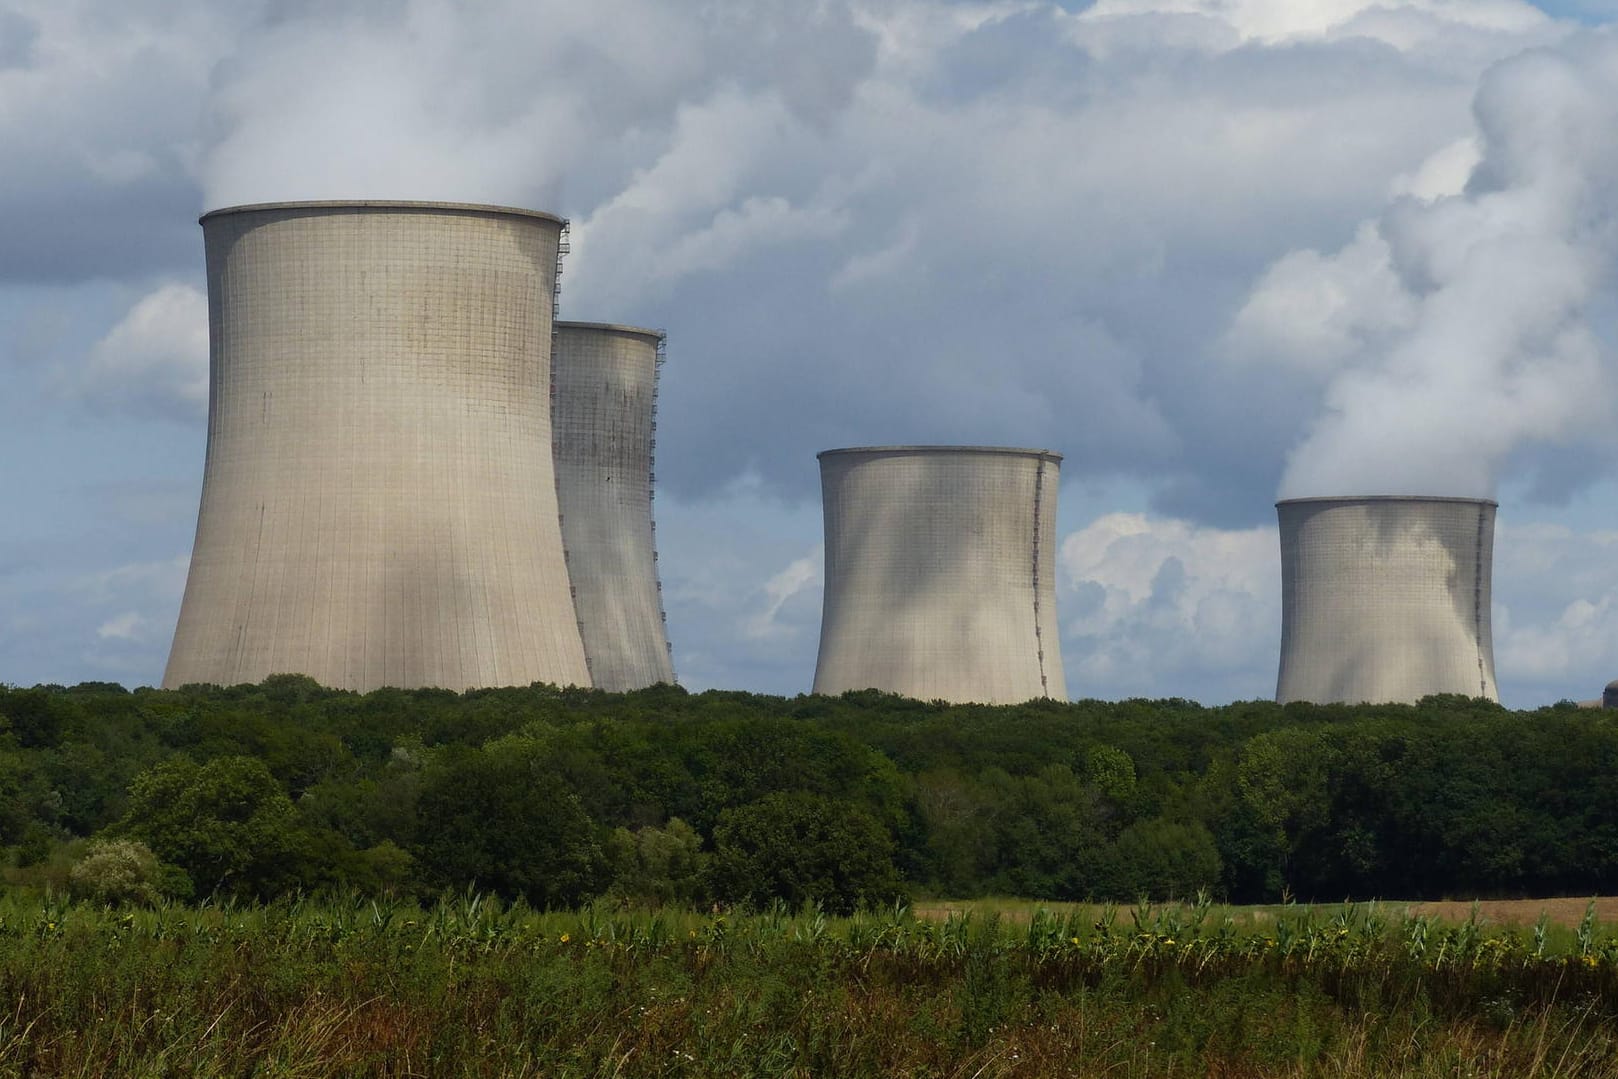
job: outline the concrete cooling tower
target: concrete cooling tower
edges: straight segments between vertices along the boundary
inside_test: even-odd
[[[553,359],[554,460],[563,536],[581,633],[593,683],[598,688],[618,692],[675,681],[659,586],[652,506],[656,391],[664,336],[656,331],[598,323],[558,322]]]
[[[872,687],[919,699],[1000,704],[1066,696],[1054,596],[1056,504],[1060,455],[1048,451],[983,447],[899,446],[829,450],[820,454],[825,523],[825,592],[819,656],[813,691],[824,695]]]
[[[1325,703],[1412,703],[1429,694],[1450,693],[1498,700],[1493,661],[1490,614],[1493,531],[1497,504],[1489,500],[1395,496],[1299,499],[1277,502],[1281,548],[1283,621],[1277,700]]]
[[[211,390],[206,468],[190,572],[164,684],[253,682],[273,673],[303,673],[328,686],[364,691],[381,686],[463,688],[544,682],[590,684],[568,581],[552,469],[549,388],[554,293],[565,223],[551,215],[507,208],[431,203],[271,203],[213,211],[203,217],[210,313]]]

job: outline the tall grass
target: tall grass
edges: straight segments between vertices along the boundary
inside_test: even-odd
[[[591,908],[546,914],[468,894],[426,907],[358,900],[116,910],[48,901],[0,898],[0,1074],[79,1076],[619,1076],[1462,1075],[1589,1076],[1618,1074],[1618,939],[1592,919],[1561,939],[1546,930],[1494,932],[1473,919],[1458,924],[1390,916],[1374,906],[1287,909],[1258,924],[1205,904],[1036,914],[1024,924],[968,914],[921,921],[902,908],[841,919],[778,907],[749,917]]]

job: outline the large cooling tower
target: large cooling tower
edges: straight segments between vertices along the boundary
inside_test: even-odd
[[[1277,700],[1356,703],[1413,702],[1429,694],[1450,693],[1497,699],[1490,618],[1494,502],[1476,499],[1412,497],[1348,497],[1286,500],[1277,503],[1281,546],[1283,619]]]
[[[983,447],[898,446],[831,450],[820,453],[825,527],[825,592],[819,656],[813,692],[829,694],[872,687],[919,699],[1012,704],[1039,697],[1066,698],[1054,596],[1056,504],[1060,455],[1048,451]]]
[[[563,535],[579,621],[592,681],[597,688],[618,692],[674,680],[659,587],[652,508],[652,470],[657,382],[664,336],[656,331],[598,323],[558,322],[553,361],[554,456]]]
[[[302,673],[330,686],[363,691],[381,686],[462,688],[531,683],[590,684],[564,560],[552,465],[549,390],[553,303],[564,222],[547,214],[494,207],[423,203],[274,203],[218,210],[204,216],[211,341],[210,418],[204,485],[189,577],[164,685],[253,682],[273,673]]]

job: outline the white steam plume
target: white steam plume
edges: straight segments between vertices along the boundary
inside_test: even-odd
[[[1272,266],[1238,317],[1230,340],[1302,371],[1319,370],[1323,357],[1305,351],[1322,344],[1330,354],[1321,416],[1290,456],[1281,487],[1282,498],[1366,493],[1490,496],[1513,453],[1534,444],[1607,442],[1614,386],[1609,287],[1618,250],[1618,35],[1593,31],[1503,62],[1485,74],[1474,102],[1482,154],[1463,191],[1431,199],[1400,196],[1346,248],[1331,256],[1295,251]],[[1285,332],[1280,325],[1284,316],[1316,330]]]
[[[560,211],[572,187],[596,194],[620,189],[667,138],[681,105],[766,86],[791,116],[811,122],[844,105],[852,84],[869,64],[873,47],[844,2],[805,6],[785,0],[714,0],[691,9],[644,0],[493,0],[402,0],[388,4],[335,0],[322,4],[277,6],[217,71],[210,112],[215,133],[196,165],[207,207],[292,199],[433,199],[496,202]],[[813,57],[830,54],[839,60],[818,65]]]

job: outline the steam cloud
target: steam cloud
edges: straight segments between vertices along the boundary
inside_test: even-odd
[[[746,91],[767,86],[793,116],[813,117],[842,104],[874,51],[843,6],[724,0],[692,9],[628,0],[461,3],[450,0],[413,0],[385,6],[352,0],[331,4],[291,6],[242,39],[240,48],[217,76],[210,111],[215,133],[198,170],[208,207],[289,199],[393,198],[491,202],[559,209],[571,180],[594,194],[626,187],[646,154],[673,124],[682,104],[732,88]],[[814,57],[840,56],[838,63],[819,65]]]
[[[774,492],[809,496],[812,451],[840,443],[953,441],[1056,445],[1077,473],[1153,474],[1155,509],[1234,526],[1255,519],[1292,446],[1283,491],[1488,491],[1519,446],[1587,436],[1603,416],[1609,383],[1590,307],[1611,259],[1608,213],[1615,115],[1611,34],[1585,33],[1495,67],[1473,102],[1478,139],[1459,139],[1476,73],[1498,58],[1568,33],[1519,0],[1476,2],[1106,0],[1077,13],[1041,4],[724,0],[684,9],[637,0],[271,4],[211,74],[210,133],[194,165],[207,207],[283,199],[404,198],[510,203],[565,213],[576,229],[561,296],[565,315],[667,326],[676,355],[698,358],[666,385],[667,449],[658,476],[671,493],[705,496],[750,469]],[[1389,174],[1444,145],[1353,243],[1331,255],[1296,250],[1299,221],[1329,237],[1377,203]],[[1299,378],[1196,362],[1226,324],[1239,351],[1284,361]],[[1261,280],[1248,302],[1209,284],[1213,265],[1221,281]],[[1324,402],[1323,414],[1300,446],[1301,421]],[[1141,70],[1184,72],[1166,88]],[[717,418],[681,428],[679,415]]]
[[[1301,369],[1333,367],[1323,389],[1324,412],[1290,456],[1280,489],[1283,497],[1378,493],[1488,496],[1522,456],[1548,444],[1576,445],[1594,452],[1609,451],[1614,377],[1610,286],[1618,238],[1618,36],[1595,32],[1503,61],[1484,75],[1474,102],[1480,156],[1462,190],[1425,199],[1418,193],[1399,196],[1347,246],[1331,256],[1297,251],[1274,263],[1236,319],[1233,338]],[[1440,174],[1458,152],[1451,146],[1429,164]]]

